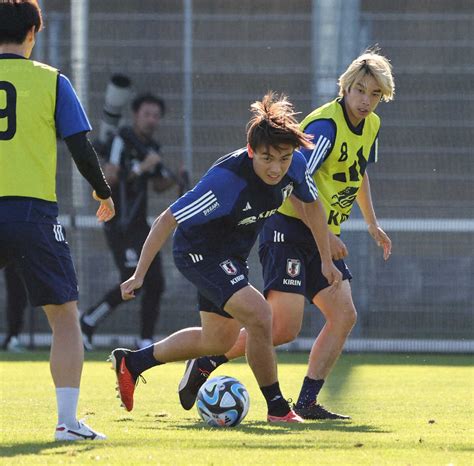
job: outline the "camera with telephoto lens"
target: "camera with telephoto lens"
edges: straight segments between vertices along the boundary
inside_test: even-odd
[[[132,91],[132,82],[127,76],[120,74],[113,74],[107,85],[102,117],[100,123],[98,140],[95,143],[100,153],[105,153],[109,144],[113,138],[117,133],[118,127],[125,107],[129,101]]]

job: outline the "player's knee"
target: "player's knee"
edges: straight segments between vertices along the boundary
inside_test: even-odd
[[[253,332],[266,333],[272,331],[272,314],[270,306],[266,304],[257,308],[252,312],[251,316],[248,320],[246,327],[248,332]]]
[[[48,319],[52,332],[56,335],[60,335],[67,334],[72,336],[81,333],[80,325],[78,319],[70,315],[65,314],[52,319]]]
[[[69,302],[64,304],[58,305],[50,305],[42,306],[47,316],[49,324],[53,331],[55,330],[70,329],[80,328],[79,323],[78,315],[77,306],[75,302]]]
[[[353,328],[356,323],[357,319],[357,312],[355,308],[351,306],[351,308],[347,310],[344,314],[344,321],[346,326],[349,330],[349,331]]]
[[[278,346],[291,342],[296,338],[295,334],[286,331],[276,334],[273,335],[273,342],[274,346]]]
[[[357,312],[355,308],[353,308],[351,314],[350,313],[351,325],[351,330],[354,327],[357,321]]]
[[[355,308],[351,306],[351,307],[346,309],[342,312],[338,313],[338,316],[336,322],[338,328],[343,332],[349,334],[352,329],[355,325],[357,320],[357,313]]]
[[[274,346],[278,346],[294,341],[299,334],[300,328],[295,328],[291,326],[273,326],[273,340]]]
[[[348,307],[336,309],[338,310],[325,315],[326,317],[327,325],[331,328],[333,332],[340,334],[348,335],[356,323],[357,319],[357,314],[356,310],[353,305]]]

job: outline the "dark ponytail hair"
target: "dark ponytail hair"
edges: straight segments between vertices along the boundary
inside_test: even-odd
[[[277,148],[282,145],[289,144],[295,148],[299,147],[310,148],[314,147],[311,141],[313,136],[304,133],[300,128],[299,124],[295,117],[296,113],[291,103],[284,94],[279,96],[270,90],[261,101],[254,102],[251,106],[251,110],[253,116],[247,125],[247,141],[251,148],[255,150],[260,147],[267,147],[271,146]]]

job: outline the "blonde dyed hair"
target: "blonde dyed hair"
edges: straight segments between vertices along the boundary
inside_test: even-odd
[[[378,50],[368,50],[352,62],[344,73],[340,76],[338,81],[339,89],[339,96],[343,98],[345,90],[347,93],[355,83],[361,81],[365,76],[369,75],[373,77],[381,88],[382,96],[382,100],[386,102],[393,100],[395,92],[395,85],[392,71],[392,67],[388,59],[378,53]]]

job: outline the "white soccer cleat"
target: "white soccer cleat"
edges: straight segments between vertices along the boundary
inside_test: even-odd
[[[78,420],[78,427],[73,429],[66,426],[66,424],[61,424],[56,427],[55,436],[55,441],[71,441],[94,440],[105,440],[106,436],[102,433],[96,432],[83,422]]]

